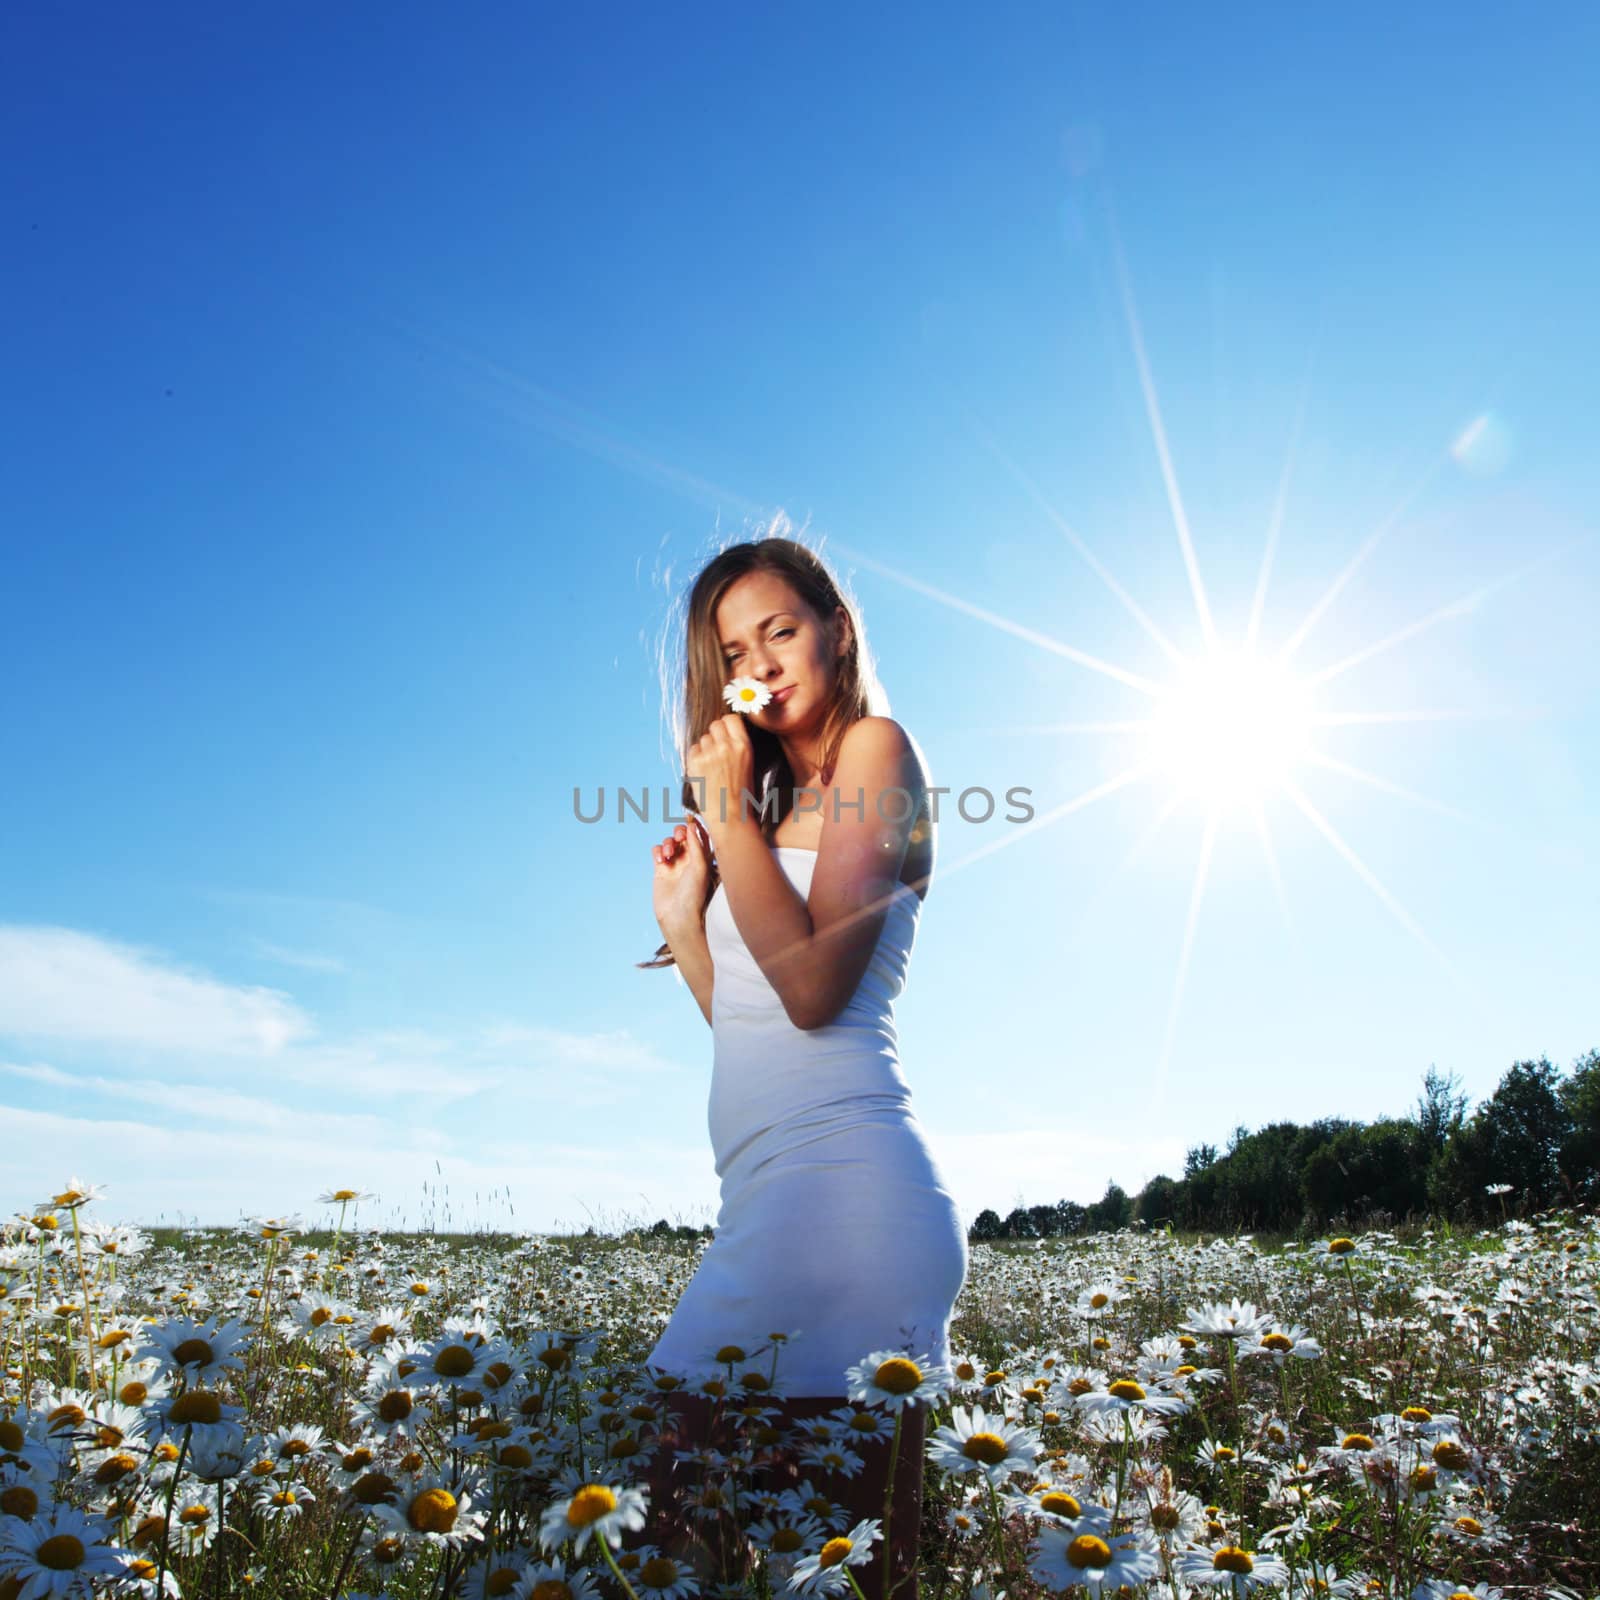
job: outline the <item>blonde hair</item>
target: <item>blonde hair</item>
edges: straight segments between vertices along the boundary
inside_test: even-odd
[[[673,729],[680,773],[686,766],[689,747],[729,710],[721,692],[730,676],[715,623],[716,609],[731,585],[750,573],[763,572],[782,578],[825,627],[833,623],[841,606],[849,618],[851,638],[839,663],[834,691],[823,717],[819,747],[819,783],[829,783],[846,730],[864,715],[887,714],[887,703],[870,658],[856,605],[816,550],[779,533],[726,546],[702,567],[690,588],[686,607],[681,700],[674,708]],[[769,845],[778,825],[794,809],[796,780],[776,733],[748,721],[754,761],[752,798],[763,834]],[[652,960],[634,963],[643,969],[675,965],[668,943],[661,944]],[[684,814],[696,813],[694,787],[685,779],[681,795]],[[702,918],[721,878],[714,860],[710,868]],[[780,512],[776,526],[789,526]]]

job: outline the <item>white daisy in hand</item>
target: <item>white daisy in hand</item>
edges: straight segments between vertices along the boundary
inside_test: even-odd
[[[620,1547],[624,1530],[635,1531],[645,1526],[648,1501],[645,1491],[635,1486],[615,1488],[596,1483],[586,1483],[568,1498],[555,1502],[542,1513],[540,1527],[540,1543],[543,1548],[550,1549],[569,1539],[573,1542],[574,1554],[581,1555],[590,1537],[604,1540],[613,1548]]]
[[[730,709],[746,714],[763,709],[772,697],[771,692],[756,679],[739,675],[724,686],[723,696]]]
[[[830,1538],[815,1555],[806,1558],[797,1564],[788,1582],[789,1588],[808,1594],[834,1594],[851,1592],[850,1579],[845,1568],[864,1565],[873,1560],[872,1546],[882,1535],[882,1520],[874,1518],[858,1521],[848,1534]]]

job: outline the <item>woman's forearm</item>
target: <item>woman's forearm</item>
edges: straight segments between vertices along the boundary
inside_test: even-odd
[[[662,925],[662,934],[671,951],[678,970],[693,993],[708,1024],[712,1024],[712,999],[714,967],[706,936],[703,919],[698,918],[680,924]]]

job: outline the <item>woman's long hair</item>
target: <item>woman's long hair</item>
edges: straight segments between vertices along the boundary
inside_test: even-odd
[[[826,627],[834,621],[836,608],[844,607],[851,624],[851,636],[821,728],[819,781],[829,783],[845,731],[864,715],[887,714],[888,706],[870,659],[858,610],[817,552],[796,540],[774,534],[722,548],[697,575],[689,594],[685,619],[681,701],[674,708],[673,727],[680,774],[686,770],[689,747],[729,710],[721,692],[730,677],[714,620],[718,604],[732,584],[751,572],[769,572],[785,580]],[[753,754],[753,796],[763,834],[769,845],[777,827],[794,809],[796,781],[778,737],[751,719],[747,723]],[[668,944],[662,943],[651,960],[635,963],[643,969],[676,965]],[[695,789],[685,777],[681,795],[684,814],[697,814]],[[702,918],[721,878],[715,860],[711,861]],[[780,512],[776,526],[789,526]]]

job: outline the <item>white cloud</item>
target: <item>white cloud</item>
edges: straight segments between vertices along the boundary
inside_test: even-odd
[[[336,958],[309,952],[297,951],[256,937],[252,942],[256,950],[265,957],[280,964],[310,971],[336,973],[344,973],[349,970],[346,963]]]
[[[266,1057],[315,1032],[309,1019],[287,994],[263,987],[230,985],[145,948],[61,926],[0,925],[0,1035],[152,1047],[167,1051]]]

